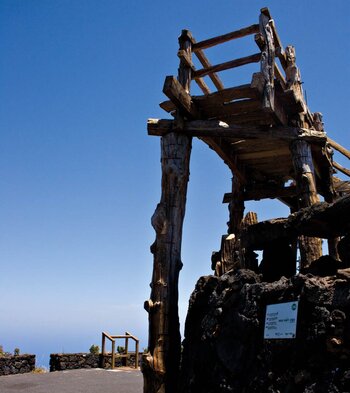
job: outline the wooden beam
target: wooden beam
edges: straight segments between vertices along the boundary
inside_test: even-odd
[[[248,64],[253,63],[259,62],[261,57],[261,53],[256,53],[256,54],[248,56],[233,60],[223,63],[206,68],[196,71],[195,71],[193,76],[194,78],[198,77],[202,77],[206,75],[209,75],[215,72],[218,72],[238,67]]]
[[[259,188],[247,191],[246,190],[243,194],[244,201],[254,200],[269,199],[286,198],[293,197],[297,195],[297,191],[295,186],[288,186],[290,187],[274,188]],[[223,203],[229,203],[232,199],[232,193],[224,193]]]
[[[338,163],[334,161],[332,161],[332,163],[333,167],[341,172],[346,175],[350,177],[350,170],[342,166]]]
[[[286,141],[301,140],[311,141],[314,143],[320,143],[322,146],[326,141],[326,137],[325,133],[302,128],[284,127],[277,127],[265,128],[250,126],[230,126],[225,122],[214,120],[202,120],[186,121],[182,131],[177,131],[174,120],[158,119],[148,119],[147,127],[149,135],[158,136],[165,135],[170,132],[182,132],[192,136],[201,137],[224,137],[241,140],[247,139],[278,140],[288,140]]]
[[[199,117],[199,113],[196,108],[192,101],[190,94],[183,88],[178,80],[173,76],[167,76],[164,83],[163,92],[174,104],[178,108],[187,116],[191,118]]]
[[[213,119],[211,118],[224,119],[233,116],[237,115],[241,115],[243,116],[247,113],[257,112],[261,109],[261,105],[260,100],[252,99],[244,99],[220,104],[216,105],[209,105],[205,100],[196,102],[196,106],[202,115],[202,118]]]
[[[327,136],[327,141],[332,148],[333,148],[342,154],[349,159],[350,159],[350,151],[345,148],[335,141],[328,137]]]
[[[228,88],[209,94],[206,96],[192,96],[193,102],[200,105],[205,106],[215,106],[230,102],[233,100],[247,98],[258,98],[260,95],[258,90],[249,84],[237,86],[236,87]]]
[[[241,236],[241,241],[243,246],[249,246],[256,250],[264,248],[269,243],[283,239],[292,239],[302,235],[305,236],[323,238],[333,238],[337,236],[341,236],[350,231],[350,222],[348,218],[350,215],[350,195],[339,199],[332,204],[324,202],[318,203],[307,208],[302,209],[292,214],[287,218],[281,218],[261,222],[246,229]]]
[[[235,31],[222,35],[205,40],[198,42],[193,45],[193,51],[196,52],[199,50],[201,50],[212,47],[219,44],[227,42],[231,40],[244,37],[258,32],[259,30],[259,25],[257,24],[253,24],[253,25],[243,28],[239,30]]]

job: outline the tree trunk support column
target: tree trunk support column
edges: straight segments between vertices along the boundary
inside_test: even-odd
[[[149,315],[149,334],[148,353],[144,354],[143,359],[144,393],[173,393],[177,391],[181,349],[181,341],[178,311],[178,285],[179,273],[182,267],[181,256],[182,229],[185,212],[187,189],[192,138],[180,133],[171,132],[161,138],[162,191],[161,199],[152,217],[152,225],[156,233],[156,239],[151,248],[154,258],[150,300],[145,302],[145,308]],[[190,71],[181,61],[179,71],[179,82],[189,92],[191,76]],[[187,54],[191,55],[190,32],[184,31],[179,39],[181,49],[186,50]],[[178,129],[183,123],[183,117],[178,112],[177,117]]]
[[[292,158],[295,171],[298,193],[298,200],[299,208],[308,207],[320,201],[317,192],[315,183],[314,170],[310,145],[307,142],[298,140],[291,143]],[[307,267],[312,261],[319,258],[322,254],[322,243],[321,239],[302,236],[299,239],[300,258],[301,256],[300,267],[303,268]]]

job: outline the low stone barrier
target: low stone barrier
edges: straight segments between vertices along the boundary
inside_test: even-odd
[[[103,354],[79,353],[72,353],[68,354],[50,354],[50,372],[57,371],[67,370],[71,369],[92,368],[111,368],[111,354],[101,355]],[[126,359],[122,358],[117,355],[115,359],[115,367],[121,367],[126,365]],[[135,367],[135,354],[130,354],[127,364],[128,367]],[[142,354],[139,354],[139,368],[141,362]]]
[[[15,374],[26,373],[34,371],[35,367],[35,355],[24,354],[22,355],[10,355],[0,356],[0,376],[5,375]]]

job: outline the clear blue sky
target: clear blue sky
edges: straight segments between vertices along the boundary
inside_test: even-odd
[[[157,106],[164,98],[161,92],[165,75],[177,75],[177,38],[183,28],[188,28],[198,40],[225,33],[257,22],[260,8],[269,6],[284,45],[294,44],[310,109],[324,113],[325,127],[331,137],[348,147],[349,71],[350,2],[346,0],[270,1],[227,1],[35,0],[0,0],[0,279],[0,344],[10,351],[19,346],[23,352],[37,352],[39,364],[47,364],[47,354],[51,352],[87,351],[92,343],[100,344],[101,330],[116,334],[129,330],[141,338],[141,347],[147,347],[147,315],[142,302],[149,297],[152,262],[149,246],[155,240],[150,218],[160,197],[160,159],[159,138],[147,136],[146,123],[148,117],[169,117]],[[227,207],[221,203],[223,194],[230,191],[230,173],[221,161],[202,143],[194,141],[182,257],[184,264],[180,279],[180,311],[183,324],[189,295],[198,277],[210,273],[210,253],[219,248],[220,238],[226,231]],[[256,49],[243,39],[243,47],[235,44],[206,52],[212,63],[254,53]],[[260,219],[287,215],[287,209],[279,203],[265,202],[246,206],[258,212]],[[227,86],[250,82],[250,77],[237,71],[222,74]]]

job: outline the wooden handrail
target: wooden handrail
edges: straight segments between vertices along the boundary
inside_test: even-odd
[[[327,136],[327,141],[332,148],[333,148],[342,154],[349,159],[350,159],[350,151],[345,148],[339,144],[335,141],[328,137]]]
[[[334,161],[333,160],[332,164],[334,168],[335,168],[344,174],[350,177],[350,170],[344,167],[338,163]]]
[[[231,40],[239,38],[256,33],[259,31],[259,25],[257,24],[253,24],[253,25],[243,28],[239,30],[235,31],[222,35],[205,40],[201,41],[197,43],[193,44],[192,49],[194,52],[211,47],[212,47],[219,44],[227,42]]]
[[[261,58],[261,54],[259,51],[259,53],[233,60],[223,63],[206,68],[196,71],[193,74],[193,78],[203,77],[203,76],[211,74],[215,72],[217,72],[227,70],[233,68],[239,67],[247,64],[259,62]]]

